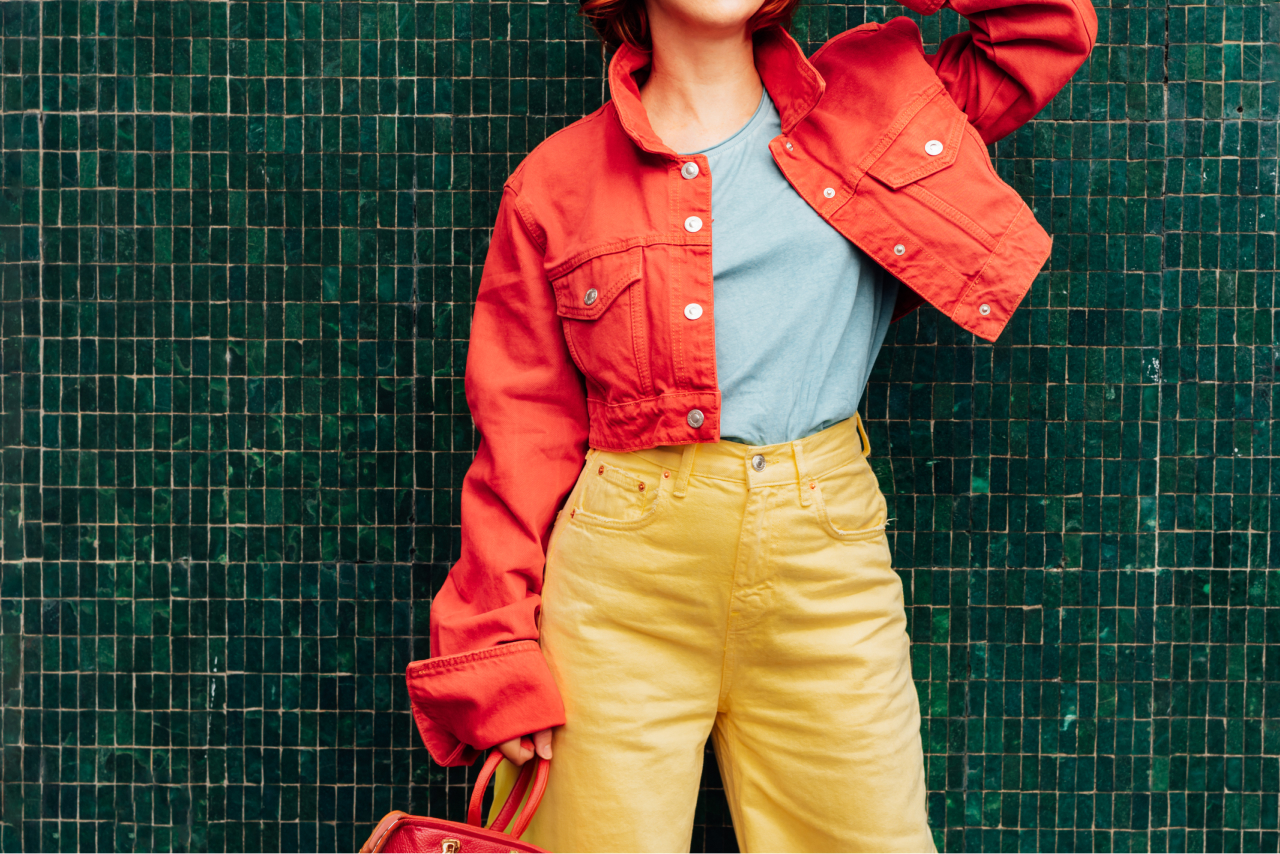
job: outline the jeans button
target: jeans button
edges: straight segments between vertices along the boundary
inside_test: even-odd
[[[757,454],[752,457],[751,463],[752,467],[756,472],[760,472],[764,470],[766,466],[766,461],[763,455]]]
[[[702,426],[705,420],[703,412],[698,409],[692,409],[687,415],[686,419],[689,426],[696,429]]]

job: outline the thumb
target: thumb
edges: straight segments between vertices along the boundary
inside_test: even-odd
[[[535,733],[533,737],[535,750],[538,756],[545,760],[550,760],[552,757],[552,734],[550,730],[544,730]]]

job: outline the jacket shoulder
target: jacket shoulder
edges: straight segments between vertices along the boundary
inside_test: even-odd
[[[518,194],[524,194],[529,187],[553,187],[563,180],[580,180],[584,172],[584,163],[593,163],[598,152],[603,148],[607,125],[606,117],[613,109],[612,102],[606,102],[603,106],[549,136],[536,146],[516,168],[504,185]]]
[[[913,97],[923,91],[942,85],[926,56],[919,28],[911,18],[899,17],[886,22],[866,24],[835,36],[814,53],[811,62],[827,83],[823,101],[827,109],[842,112],[853,108],[856,114],[867,115],[869,103],[876,103],[893,114]]]
[[[923,56],[924,48],[921,32],[915,21],[905,16],[900,16],[883,23],[870,22],[833,36],[816,51],[810,59],[814,64],[837,65],[851,61],[868,62],[871,58],[866,53],[912,47]]]

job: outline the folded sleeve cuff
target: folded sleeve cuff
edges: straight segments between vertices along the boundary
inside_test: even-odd
[[[542,652],[536,641],[519,641],[488,649],[409,663],[406,676],[413,714],[424,743],[436,763],[443,766],[471,765],[483,750],[510,739],[564,724],[564,705]]]

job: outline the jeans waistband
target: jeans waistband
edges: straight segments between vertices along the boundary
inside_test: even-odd
[[[658,447],[618,456],[632,456],[660,467],[677,476],[676,493],[683,493],[691,475],[746,483],[749,488],[805,482],[870,453],[870,443],[858,415],[799,440],[771,445],[757,446],[728,441],[713,443]]]

